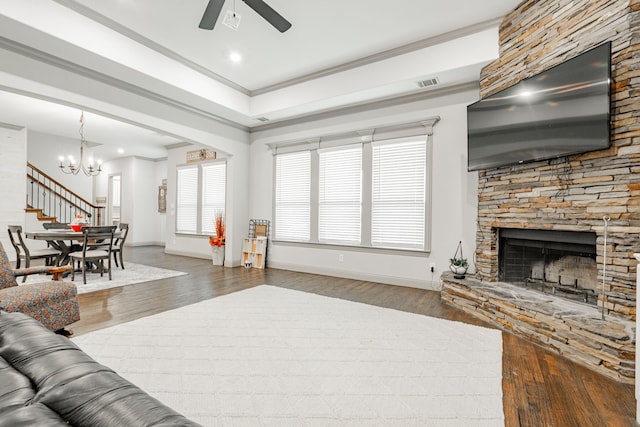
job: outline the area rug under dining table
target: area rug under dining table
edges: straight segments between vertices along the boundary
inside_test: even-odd
[[[480,426],[493,427],[505,424],[502,406],[502,336],[496,330],[272,286],[263,285],[76,337],[72,340],[93,357],[179,412],[205,426],[350,427],[357,426]]]
[[[83,283],[82,272],[76,272],[74,283],[75,283],[79,294],[112,288],[119,287],[184,275],[189,274],[181,271],[159,268],[146,265],[127,262],[124,269],[112,266],[112,280],[109,279],[108,273],[104,272],[103,276],[95,272],[87,273],[87,284]],[[50,279],[41,275],[29,275],[25,283],[37,282]],[[62,281],[71,281],[71,275],[67,275]],[[21,279],[17,283],[22,284]]]

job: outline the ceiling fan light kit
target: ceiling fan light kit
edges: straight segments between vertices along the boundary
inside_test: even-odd
[[[222,24],[232,29],[237,31],[238,28],[240,24],[241,16],[234,11],[230,10],[227,10],[227,11],[224,18]]]
[[[283,17],[266,3],[261,0],[244,0],[242,1],[282,33],[288,30],[293,25]],[[225,0],[209,0],[198,28],[210,30],[214,28],[223,7]],[[223,21],[223,24],[231,27],[236,30],[239,23],[240,17],[233,11],[228,11],[227,15]],[[235,27],[230,25],[226,22],[230,14],[238,17],[237,22],[233,18],[232,21],[235,22]]]

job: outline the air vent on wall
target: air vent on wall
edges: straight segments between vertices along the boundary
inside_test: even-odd
[[[440,83],[437,77],[433,77],[435,78],[432,78],[420,81],[417,82],[418,86],[422,88],[434,86]]]

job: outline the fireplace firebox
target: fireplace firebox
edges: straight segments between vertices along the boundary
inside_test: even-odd
[[[587,232],[559,231],[503,228],[499,230],[498,272],[500,281],[553,294],[572,300],[597,305],[598,293],[598,272],[596,260],[596,233]]]

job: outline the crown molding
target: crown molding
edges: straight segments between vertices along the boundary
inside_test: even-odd
[[[261,131],[270,130],[327,119],[384,108],[450,95],[472,90],[479,90],[479,81],[473,81],[406,95],[377,99],[377,100],[353,104],[348,106],[298,116],[280,121],[276,121],[256,126],[251,128],[249,132],[253,133]]]
[[[168,157],[152,158],[136,155],[135,155],[131,157],[134,159],[152,162],[159,162],[163,161],[168,160]]]
[[[126,37],[189,68],[202,74],[246,95],[252,94],[248,89],[228,79],[195,62],[188,59],[172,50],[167,48],[115,21],[74,0],[52,0],[57,3]]]
[[[39,50],[4,37],[0,37],[0,49],[5,49],[32,60],[46,64],[83,77],[111,86],[152,101],[156,102],[191,113],[198,115],[206,119],[214,121],[244,131],[248,131],[248,127],[222,117],[204,110],[151,91],[138,86],[110,76]]]
[[[180,142],[178,143],[170,144],[165,146],[166,149],[176,149],[191,146],[193,146],[194,145],[188,142]]]
[[[437,45],[482,31],[498,25],[502,22],[502,18],[498,18],[487,21],[424,39],[402,46],[381,52],[358,59],[333,67],[328,68],[312,73],[272,85],[250,91],[250,96],[256,96],[283,89],[295,85],[367,65]]]
[[[21,130],[25,129],[25,127],[8,123],[0,122],[0,128],[5,129],[17,131],[21,131]]]
[[[493,19],[414,42],[398,47],[364,57],[342,64],[324,69],[257,89],[250,90],[171,50],[151,40],[115,21],[74,0],[52,0],[57,3],[109,28],[114,31],[188,67],[248,96],[253,97],[279,90],[320,78],[388,59],[443,43],[497,26],[502,22],[502,17]]]

